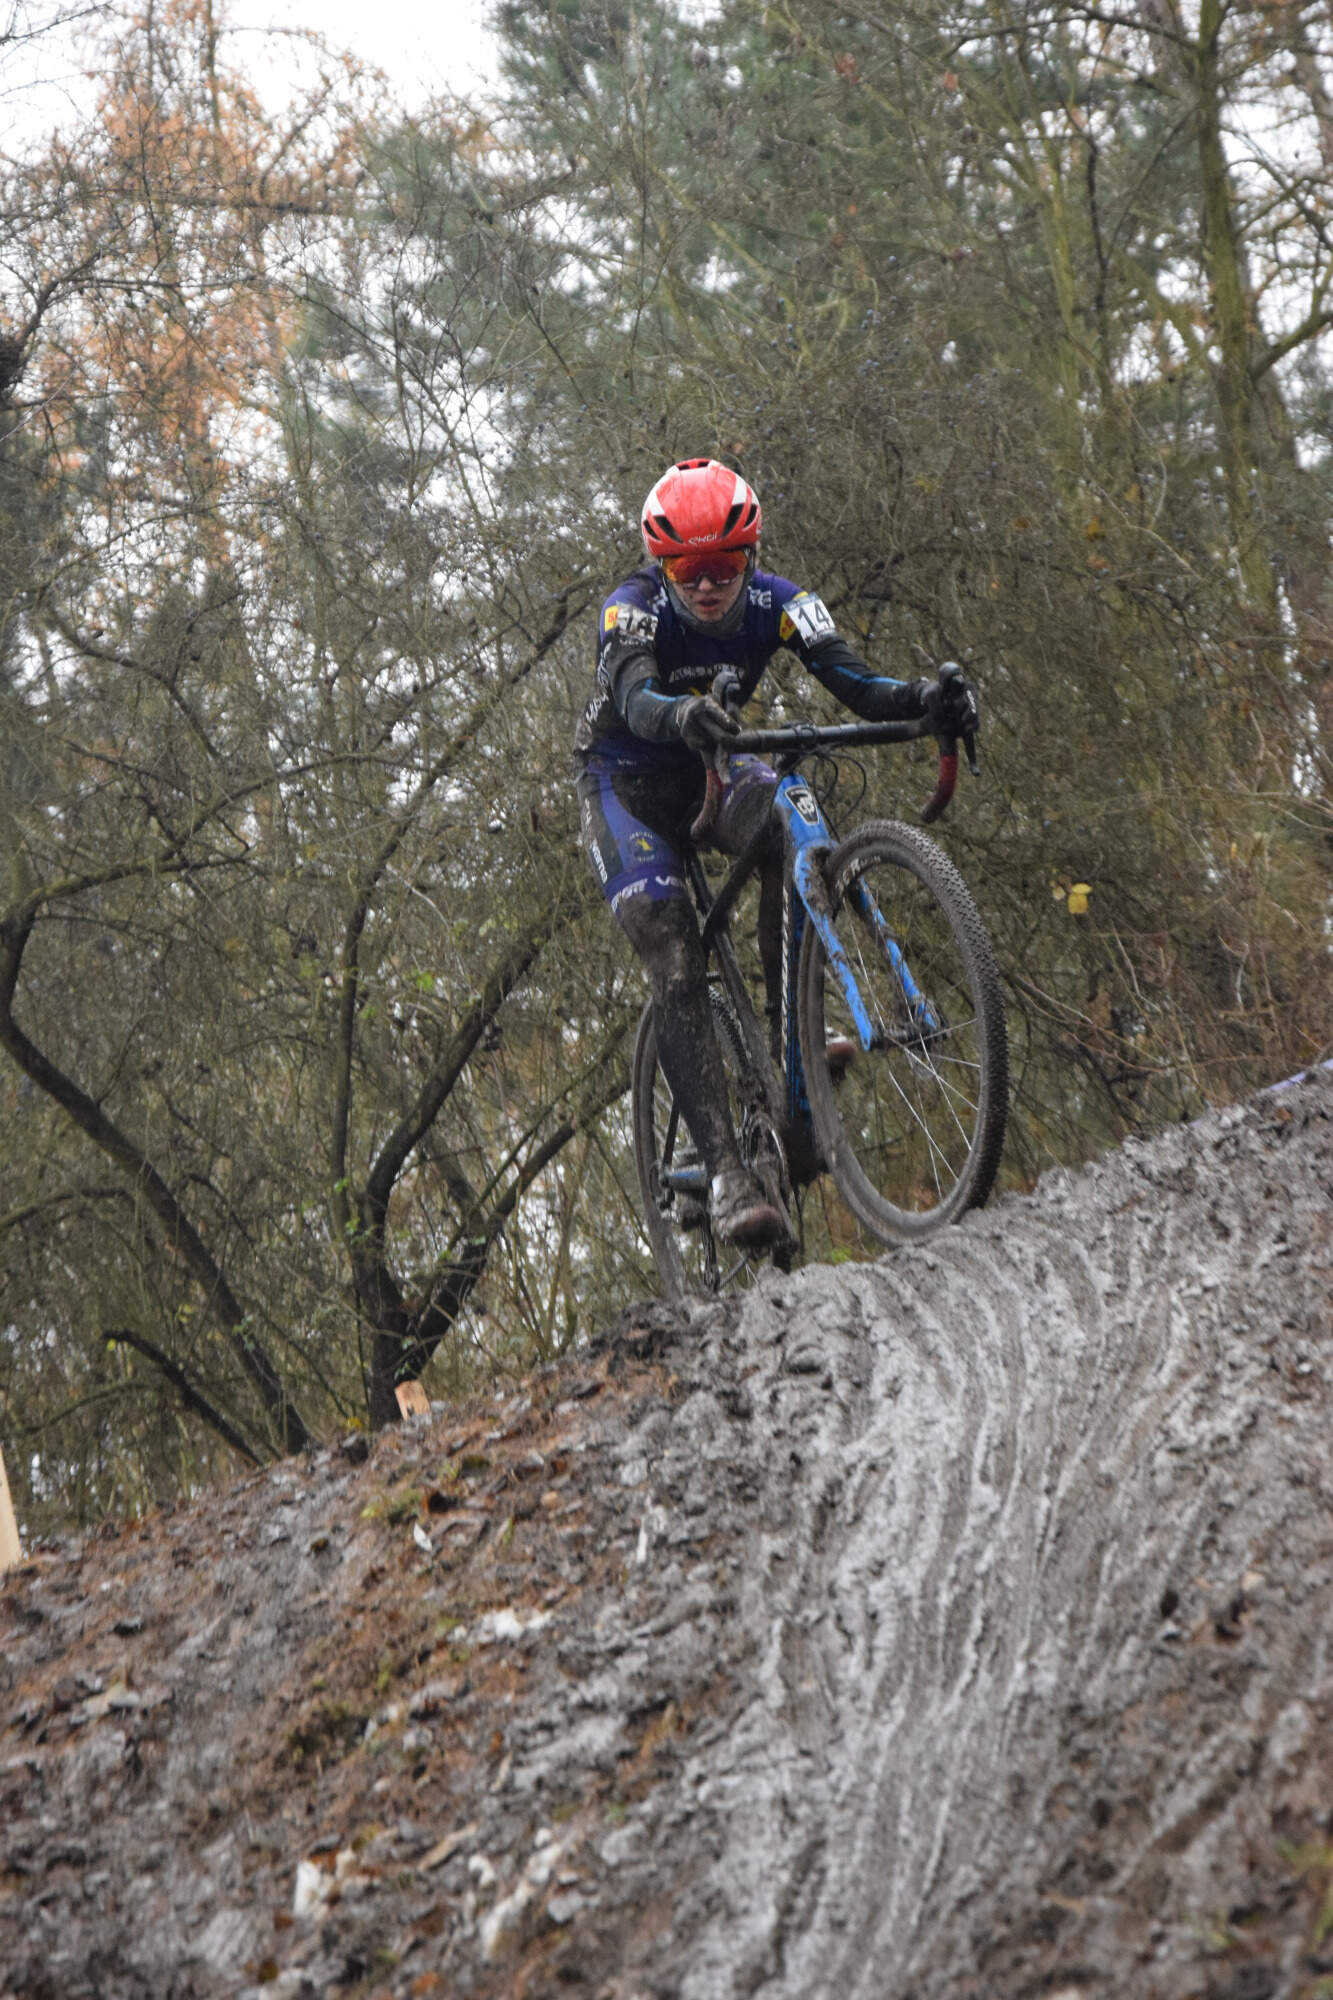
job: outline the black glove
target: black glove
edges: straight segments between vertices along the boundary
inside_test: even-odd
[[[707,751],[719,742],[740,732],[740,723],[710,696],[696,695],[681,698],[677,703],[674,720],[677,732],[686,745],[697,752]]]
[[[915,684],[923,715],[928,718],[932,733],[938,736],[970,736],[976,732],[979,722],[979,707],[976,689],[956,668],[941,680],[934,678],[921,679]]]

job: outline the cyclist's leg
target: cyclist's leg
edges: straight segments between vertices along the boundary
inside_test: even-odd
[[[653,902],[646,893],[621,906],[614,914],[647,971],[652,991],[659,1063],[711,1178],[741,1166],[728,1108],[727,1085],[713,1022],[698,926],[689,902],[680,896]]]
[[[683,816],[669,781],[627,781],[619,774],[587,771],[580,780],[584,837],[611,910],[646,969],[651,987],[659,1064],[712,1182],[715,1226],[725,1235],[753,1241],[786,1233],[782,1218],[770,1207],[741,1161],[728,1107],[728,1086],[715,1031],[702,945],[678,850],[666,829]],[[690,773],[690,791],[701,791]]]
[[[674,796],[686,788],[669,777],[647,782],[618,773],[587,771],[579,781],[583,835],[611,911],[644,966],[650,982],[660,1065],[710,1176],[741,1165],[727,1107],[727,1089],[708,996],[704,953],[678,850],[666,828],[679,823],[689,803]],[[700,789],[690,772],[691,789]]]

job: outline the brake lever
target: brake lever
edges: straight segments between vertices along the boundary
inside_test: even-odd
[[[939,748],[939,774],[935,790],[921,814],[922,823],[928,824],[939,818],[948,806],[956,786],[959,737],[951,732],[937,736]],[[976,753],[976,730],[969,729],[960,733],[969,770],[973,776],[981,775]],[[954,661],[945,661],[938,670],[938,683],[943,691],[951,681],[963,679],[961,667]]]
[[[741,685],[739,676],[733,665],[723,665],[715,675],[711,689],[712,697],[730,714],[739,715],[741,707]]]
[[[931,824],[943,814],[951,800],[956,785],[958,764],[956,737],[942,735],[936,738],[939,748],[939,761],[936,787],[920,814],[922,824]]]
[[[702,754],[707,770],[705,797],[700,810],[690,827],[690,840],[698,847],[712,831],[720,809],[729,762],[729,751],[726,744],[719,742],[709,751]],[[739,677],[734,667],[724,664],[714,677],[710,691],[713,699],[730,714],[738,715],[741,707],[741,687]]]
[[[696,846],[700,846],[715,827],[722,800],[724,784],[724,753],[715,748],[710,752],[702,753],[706,767],[706,781],[705,798],[698,814],[689,827],[690,841]]]

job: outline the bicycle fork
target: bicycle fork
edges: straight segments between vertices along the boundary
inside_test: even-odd
[[[823,859],[836,845],[811,789],[801,777],[789,773],[777,782],[775,806],[782,818],[792,858],[784,897],[784,932],[789,940],[783,966],[783,1039],[793,1111],[797,1108],[795,1094],[799,1088],[799,1105],[809,1115],[795,1019],[794,991],[796,960],[806,917],[815,925],[829,964],[845,996],[864,1051],[871,1049],[876,1033],[863,1002],[843,946],[834,927],[827,886],[822,873]],[[789,897],[793,883],[798,895]]]
[[[806,918],[815,925],[829,967],[841,990],[864,1052],[884,1041],[886,1031],[871,1020],[833,919],[828,890],[822,871],[824,858],[836,845],[808,784],[791,773],[778,781],[776,801],[791,847],[792,861],[784,892],[784,935],[788,941],[783,962],[782,1027],[790,1115],[810,1116],[796,1024],[794,998],[797,955]],[[856,882],[849,893],[850,905],[873,932],[894,972],[908,1014],[918,1035],[935,1033],[940,1024],[912,976],[903,951],[865,884]]]

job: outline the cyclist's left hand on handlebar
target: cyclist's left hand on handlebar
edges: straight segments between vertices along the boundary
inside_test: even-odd
[[[678,733],[688,748],[705,753],[739,732],[741,723],[709,695],[684,697],[678,705],[675,719]]]
[[[978,729],[979,707],[976,689],[957,667],[942,671],[938,679],[922,679],[916,683],[916,689],[933,734],[939,737],[972,737]]]

